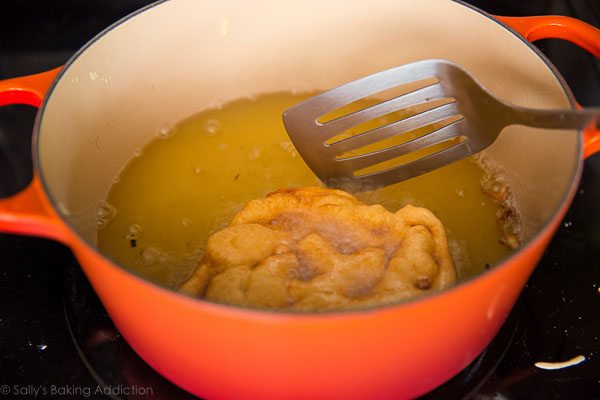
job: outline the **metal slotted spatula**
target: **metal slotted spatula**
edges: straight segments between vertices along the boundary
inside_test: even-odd
[[[348,183],[368,187],[385,186],[420,175],[477,153],[492,144],[506,126],[517,124],[550,129],[581,129],[600,117],[600,109],[557,109],[545,110],[524,108],[505,103],[492,95],[459,66],[444,60],[427,60],[409,64],[373,74],[330,90],[291,107],[283,113],[284,125],[299,154],[322,181],[331,186],[342,186]],[[354,103],[392,88],[405,87],[404,93],[389,100],[359,104]],[[326,120],[325,116],[352,103],[362,106],[349,113]],[[379,124],[371,124],[379,118]]]

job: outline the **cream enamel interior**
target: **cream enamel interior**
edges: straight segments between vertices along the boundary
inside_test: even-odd
[[[138,148],[154,138],[157,131],[210,106],[247,95],[286,90],[327,89],[365,75],[405,63],[431,58],[443,58],[462,65],[490,90],[502,99],[523,106],[544,108],[571,107],[560,82],[541,58],[517,37],[500,25],[476,11],[449,0],[380,0],[376,2],[339,0],[323,0],[311,3],[288,0],[257,0],[252,2],[229,0],[171,0],[153,7],[117,26],[89,45],[68,67],[51,93],[44,108],[39,131],[39,161],[43,179],[58,208],[86,240],[95,242],[95,205],[106,196],[113,180]],[[518,205],[526,219],[526,234],[531,236],[551,217],[569,188],[579,160],[579,139],[576,131],[550,131],[514,126],[506,129],[487,153],[506,168]]]

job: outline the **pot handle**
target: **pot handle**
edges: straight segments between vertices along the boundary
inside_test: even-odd
[[[600,30],[593,26],[575,18],[563,16],[545,16],[515,17],[495,16],[496,19],[502,22],[520,34],[527,40],[531,42],[550,38],[567,40],[586,50],[600,59]]]
[[[563,16],[543,16],[515,17],[493,16],[498,20],[507,25],[526,39],[531,42],[542,39],[546,39],[550,38],[566,40],[586,50],[598,58],[600,58],[600,30],[593,26],[574,18]],[[584,159],[600,151],[600,131],[592,128],[589,128],[584,131]],[[576,107],[581,108],[578,103]]]
[[[59,67],[48,71],[32,75],[3,80],[0,80],[0,106],[15,104],[24,104],[39,107],[46,92],[54,79],[63,67]]]
[[[591,127],[584,130],[583,135],[584,142],[583,145],[583,154],[584,158],[587,158],[599,152],[600,152],[600,130]],[[583,107],[577,103],[575,107],[582,109]],[[590,126],[596,126],[593,122]]]
[[[0,199],[0,232],[38,236],[45,237],[65,242],[67,235],[67,228],[53,208],[45,194],[38,176],[34,171],[33,179],[25,189],[11,197]],[[0,106],[15,104],[25,104],[39,107],[48,88],[60,70],[60,67],[49,71],[33,75],[0,81]]]

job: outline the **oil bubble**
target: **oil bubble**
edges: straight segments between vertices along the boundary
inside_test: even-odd
[[[96,225],[98,230],[102,229],[108,225],[108,223],[115,219],[118,216],[119,212],[114,206],[109,203],[105,201],[101,201],[96,204]]]
[[[205,134],[209,136],[216,136],[222,133],[223,131],[223,127],[220,121],[219,121],[215,119],[209,119],[203,123],[203,127],[202,128]]]
[[[160,127],[159,127],[156,132],[156,136],[160,138],[166,138],[170,136],[173,132],[172,126],[164,125]]]
[[[182,218],[180,222],[181,222],[181,225],[185,226],[189,226],[192,222],[193,221],[189,218],[186,217]]]
[[[289,141],[282,141],[279,145],[279,147],[289,154],[294,158],[298,156],[298,154],[292,142],[288,140]]]
[[[159,260],[161,256],[161,251],[153,247],[146,247],[142,252],[136,259],[133,266],[142,267],[146,268],[155,265]]]
[[[135,240],[139,239],[143,232],[143,227],[138,224],[132,224],[128,226],[123,235],[124,239],[128,241]]]
[[[172,253],[158,247],[150,246],[144,249],[134,262],[134,267],[148,271],[164,271],[166,274],[166,282],[169,287],[176,288],[180,286],[182,282],[190,276],[202,257],[202,250],[195,249],[188,253],[182,254],[176,253]]]
[[[219,101],[216,101],[209,104],[208,109],[215,110],[219,110],[223,109],[223,102]]]
[[[250,160],[250,161],[258,159],[262,154],[263,150],[260,148],[256,146],[252,148],[252,149],[248,154],[248,160]]]

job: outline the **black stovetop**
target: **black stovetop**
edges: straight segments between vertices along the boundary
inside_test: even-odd
[[[118,334],[68,249],[48,240],[0,234],[0,398],[136,398],[180,399],[191,397],[160,377],[137,357]],[[426,397],[452,399],[467,397],[478,399],[600,399],[600,206],[600,154],[587,159],[580,189],[569,212],[500,333],[484,354],[454,380]],[[3,1],[0,7],[0,79],[42,71],[61,65],[91,37],[124,15],[149,3],[143,0],[59,0],[51,2],[40,0]],[[24,187],[31,177],[31,131],[36,109],[26,106],[0,107],[0,196],[7,196]],[[560,70],[583,106],[600,106],[600,63],[572,44],[548,40],[537,43]],[[563,14],[573,16],[600,27],[600,3],[596,0],[500,0],[492,1],[468,1],[492,13],[503,15]],[[533,365],[536,361],[563,360],[582,354],[587,361],[573,367],[556,371],[540,370]]]

